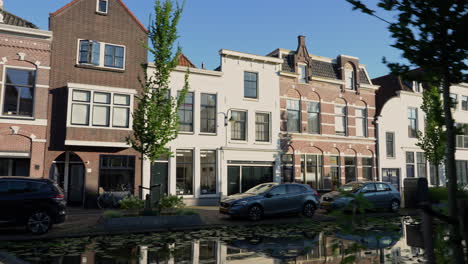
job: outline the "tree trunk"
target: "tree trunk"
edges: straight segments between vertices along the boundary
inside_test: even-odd
[[[457,183],[455,159],[455,132],[454,121],[452,117],[452,113],[450,91],[450,84],[448,81],[448,74],[445,74],[446,77],[442,80],[443,88],[443,94],[444,108],[446,131],[446,166],[445,168],[448,181],[448,196],[449,216],[454,219],[457,219],[457,203],[456,199],[457,187]],[[450,231],[450,238],[452,245],[454,260],[456,264],[464,264],[464,257],[463,248],[461,242],[462,242],[459,225],[451,225]]]
[[[437,186],[435,187],[439,187],[440,182],[439,171],[439,164],[436,164],[435,167],[436,173],[435,177],[436,175],[435,181],[436,181],[435,185]]]

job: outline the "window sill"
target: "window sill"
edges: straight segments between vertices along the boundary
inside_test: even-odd
[[[272,144],[271,141],[265,142],[267,141],[255,141],[254,144],[257,145],[271,145]]]
[[[108,14],[108,12],[104,12],[96,11],[96,14],[103,16],[107,16]]]
[[[244,97],[243,99],[244,101],[257,102],[259,101],[259,98],[252,98]]]
[[[78,68],[89,69],[103,71],[113,72],[120,73],[124,73],[125,71],[125,69],[112,68],[108,67],[104,67],[91,65],[85,64],[77,64],[74,66]]]
[[[248,143],[247,140],[232,140],[232,139],[228,142],[231,144],[246,144]]]
[[[5,119],[10,119],[23,120],[34,121],[35,119],[34,117],[20,116],[3,115],[0,115],[0,118]]]
[[[180,131],[178,131],[178,134],[187,135],[194,135],[194,132]]]
[[[208,136],[217,136],[217,133],[202,132],[199,132],[199,135]]]
[[[67,125],[67,129],[68,127],[73,128],[79,128],[94,129],[98,129],[115,130],[132,131],[132,128],[127,128],[109,127],[92,126],[88,126],[84,125],[83,126],[77,125]]]

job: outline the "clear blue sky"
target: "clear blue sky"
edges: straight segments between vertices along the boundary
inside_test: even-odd
[[[361,63],[366,64],[372,79],[388,73],[388,69],[382,62],[382,56],[386,57],[391,61],[401,61],[400,52],[389,45],[393,42],[384,22],[356,11],[352,11],[351,6],[344,0],[199,0],[188,0],[179,27],[180,37],[179,42],[185,54],[199,67],[203,61],[207,69],[215,69],[219,64],[218,52],[221,48],[256,54],[264,55],[277,48],[297,49],[297,35],[305,35],[309,52],[316,55],[335,58],[339,54],[344,54],[359,57]],[[48,29],[48,15],[72,0],[4,0],[5,10],[27,19],[43,29]],[[148,24],[150,14],[153,10],[154,0],[124,0],[128,7],[141,21],[144,25]],[[368,0],[367,3],[375,3],[375,0]]]

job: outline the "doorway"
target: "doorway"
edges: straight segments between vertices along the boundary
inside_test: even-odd
[[[161,188],[152,188],[151,193],[151,203],[153,204],[158,201],[161,196],[169,194],[168,193],[168,172],[169,166],[168,162],[156,162],[151,165],[151,171],[150,186],[161,184]]]
[[[382,180],[383,182],[387,182],[393,185],[398,189],[396,190],[400,190],[400,169],[396,168],[383,168],[382,171]]]
[[[57,182],[58,185],[64,190],[67,202],[67,204],[72,205],[79,206],[83,205],[84,197],[85,173],[85,168],[84,164],[79,156],[74,153],[70,152],[65,152],[58,157],[53,163],[50,172],[50,176],[49,178]]]

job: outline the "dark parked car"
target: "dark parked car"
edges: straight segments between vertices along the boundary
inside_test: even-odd
[[[282,184],[276,183],[265,183],[256,186],[243,193],[228,196],[221,200],[219,209],[221,213],[233,216],[246,217],[254,221],[261,219],[264,215],[268,215],[292,213],[298,213],[302,212],[306,217],[312,217],[319,205],[318,196],[317,192],[307,185],[291,183]]]
[[[351,182],[342,186],[336,191],[331,192],[324,194],[321,198],[321,207],[328,210],[341,209],[347,209],[349,204],[355,199],[349,196],[346,196],[345,193],[357,194],[362,193],[364,197],[372,203],[374,209],[389,209],[395,212],[399,210],[401,201],[400,194],[396,188],[391,184],[383,182]]]
[[[61,223],[65,221],[66,215],[66,204],[63,192],[59,186],[52,181],[47,179],[36,179],[25,177],[0,177],[0,223],[3,225],[25,225],[28,230],[35,234],[42,234],[48,232],[53,224]]]

